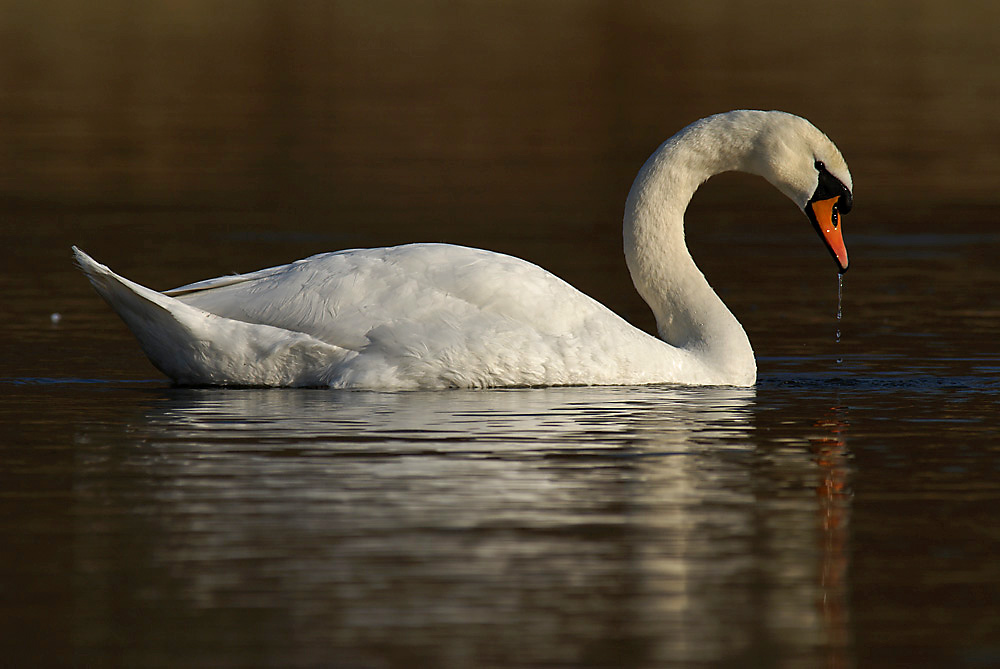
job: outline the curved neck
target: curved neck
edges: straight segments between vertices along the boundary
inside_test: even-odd
[[[752,123],[735,123],[731,117],[715,116],[692,124],[663,144],[645,163],[634,182],[627,200],[623,228],[626,260],[636,289],[654,313],[660,338],[676,347],[690,351],[707,364],[725,374],[738,376],[755,375],[755,363],[749,341],[741,325],[713,290],[690,256],[684,237],[684,213],[694,193],[702,183],[715,174],[732,170],[753,172],[755,134]]]

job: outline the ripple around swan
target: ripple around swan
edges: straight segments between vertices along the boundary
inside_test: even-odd
[[[123,382],[109,379],[86,378],[64,377],[1,377],[0,384],[17,386],[22,385],[37,385],[46,386],[69,385],[96,385],[119,384]],[[162,381],[149,380],[144,382],[147,383],[162,383]],[[127,383],[144,383],[140,381],[131,381]]]
[[[841,374],[836,372],[819,373],[775,372],[760,374],[756,388],[805,389],[887,390],[911,390],[931,392],[942,390],[961,390],[985,392],[1000,390],[1000,367],[984,366],[978,368],[983,374],[948,375],[916,374],[911,370],[896,372],[882,372],[870,374],[856,373]],[[0,385],[21,386],[45,386],[148,387],[163,386],[165,381],[158,379],[134,379],[130,380],[64,377],[0,377]],[[649,390],[659,388],[662,393],[657,402],[669,397],[671,401],[688,401],[703,389],[697,387],[667,386],[613,387],[615,392],[632,394],[628,406],[617,407],[621,410],[641,408],[648,399]],[[277,393],[314,391],[334,394],[368,392],[364,391],[313,389],[290,389],[222,388],[213,391],[234,393],[272,390]],[[505,389],[501,388],[475,392],[497,393],[520,391],[538,391],[547,389]],[[992,359],[970,359],[966,362],[997,363]],[[193,391],[210,389],[172,387],[176,391],[186,390]],[[446,390],[433,392],[453,393],[465,391]],[[555,387],[548,390],[565,390]],[[404,390],[403,395],[411,393]]]
[[[796,374],[773,374],[761,377],[758,382],[759,388],[847,390],[858,391],[893,391],[906,390],[926,392],[938,392],[948,390],[961,390],[973,392],[992,392],[1000,390],[1000,378],[968,375],[964,376],[932,376],[918,375],[903,372],[896,374],[884,374],[872,376],[839,376],[835,374],[808,376]]]

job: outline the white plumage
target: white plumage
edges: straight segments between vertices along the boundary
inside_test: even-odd
[[[693,124],[660,147],[641,170],[630,194],[625,217],[626,256],[636,287],[654,311],[662,340],[638,330],[599,303],[538,266],[507,255],[446,244],[419,244],[321,254],[280,267],[202,281],[161,294],[124,279],[74,247],[76,258],[96,288],[134,332],[150,361],[179,384],[294,386],[394,389],[540,385],[677,383],[752,386],[756,367],[746,334],[691,261],[683,239],[683,211],[696,187],[713,173],[740,168],[766,176],[804,208],[817,184],[815,161],[821,157],[845,185],[851,180],[837,148],[807,121],[779,112],[739,112],[717,115]],[[781,136],[798,167],[762,144],[776,133]]]

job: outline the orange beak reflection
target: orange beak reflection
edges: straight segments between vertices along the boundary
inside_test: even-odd
[[[842,233],[841,216],[836,205],[841,197],[837,196],[827,199],[809,202],[806,207],[808,217],[838,264],[840,274],[846,272],[848,268],[848,256]]]

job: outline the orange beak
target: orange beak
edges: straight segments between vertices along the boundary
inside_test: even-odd
[[[840,196],[827,199],[809,202],[806,207],[808,217],[838,264],[840,274],[846,272],[848,268],[848,256],[842,233],[841,222],[842,218],[837,206]]]

